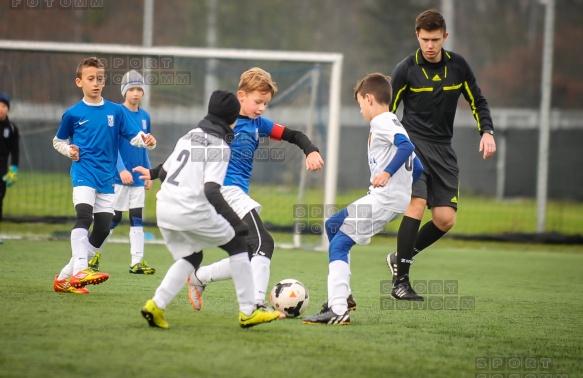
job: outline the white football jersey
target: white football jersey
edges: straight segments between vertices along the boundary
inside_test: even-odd
[[[394,139],[396,134],[401,134],[409,138],[406,131],[398,119],[393,113],[385,112],[373,118],[370,123],[370,131],[368,143],[368,157],[371,174],[370,181],[377,175],[383,172],[395,155],[398,149],[394,144]],[[384,187],[369,187],[369,192],[381,205],[383,209],[404,213],[407,208],[411,198],[412,186],[413,159],[415,155],[413,153],[403,166],[399,168]]]
[[[205,133],[201,128],[195,128],[178,140],[174,150],[163,165],[167,175],[157,195],[157,222],[159,227],[181,231],[194,230],[213,219],[217,213],[204,194],[204,183],[213,182],[222,186],[224,181],[230,157],[230,149],[227,143],[219,137]]]

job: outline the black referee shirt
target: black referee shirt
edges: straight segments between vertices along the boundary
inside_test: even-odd
[[[394,113],[402,101],[404,105],[402,122],[411,137],[439,143],[450,143],[453,136],[453,125],[459,97],[462,94],[471,107],[472,113],[477,122],[478,130],[481,134],[484,130],[493,130],[493,124],[488,104],[476,82],[474,74],[466,61],[461,55],[442,49],[442,60],[436,63],[432,63],[425,60],[419,48],[415,53],[407,57],[396,66],[392,74],[393,98],[390,109]]]

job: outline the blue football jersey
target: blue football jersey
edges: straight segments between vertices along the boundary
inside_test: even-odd
[[[227,170],[224,186],[239,186],[244,192],[248,194],[253,165],[254,155],[259,145],[260,138],[269,137],[274,127],[274,122],[261,116],[255,119],[240,116],[237,120],[234,129],[234,138],[230,144],[231,152],[231,156]]]
[[[116,166],[118,152],[119,136],[131,141],[141,130],[133,123],[125,121],[124,112],[121,106],[104,99],[102,103],[94,105],[81,101],[68,109],[64,114],[56,136],[59,139],[65,140],[70,139],[69,143],[79,147],[79,161],[73,161],[70,172],[73,187],[82,186],[89,186],[102,193],[113,194],[114,190],[113,186],[114,178],[117,173]]]
[[[142,175],[138,172],[132,172],[132,168],[139,166],[150,168],[150,163],[147,151],[147,149],[134,146],[132,146],[128,140],[120,136],[119,139],[119,151],[117,165],[117,172],[120,172],[125,169],[132,173],[133,178],[133,182],[132,186],[144,186],[144,181],[138,178]],[[120,106],[124,112],[124,117],[127,122],[135,124],[142,131],[147,134],[150,133],[150,116],[146,111],[140,108],[136,113],[123,105]],[[120,185],[124,185],[118,173],[116,173],[114,183]]]

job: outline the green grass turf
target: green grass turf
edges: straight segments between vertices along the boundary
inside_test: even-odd
[[[52,292],[53,277],[70,258],[69,241],[6,240],[0,247],[0,295],[2,306],[0,326],[0,377],[255,377],[260,376],[329,377],[477,377],[479,373],[492,374],[500,371],[476,366],[476,359],[512,358],[523,363],[530,358],[539,363],[535,369],[502,370],[502,373],[565,374],[570,378],[583,376],[583,274],[583,252],[580,246],[554,246],[441,241],[418,257],[412,268],[413,280],[431,280],[435,283],[454,280],[459,291],[449,298],[471,297],[475,307],[461,310],[415,309],[386,309],[394,304],[383,290],[388,278],[385,255],[395,244],[394,239],[376,238],[370,246],[356,246],[351,255],[353,292],[359,308],[351,314],[353,324],[344,327],[301,324],[301,319],[287,319],[247,329],[238,327],[236,301],[231,281],[213,283],[205,290],[203,311],[192,311],[185,288],[165,311],[170,330],[151,329],[138,311],[152,295],[173,260],[163,245],[147,244],[146,258],[159,272],[151,276],[137,276],[128,274],[129,244],[110,243],[102,255],[102,269],[112,276],[106,283],[89,287],[91,294],[83,296]],[[304,283],[311,296],[306,315],[318,312],[321,303],[326,299],[327,253],[277,249],[273,263],[270,286],[283,278],[296,278]],[[205,250],[205,264],[227,256],[222,250]],[[428,303],[435,303],[444,295],[427,293]],[[552,369],[545,369],[539,362],[550,358]]]

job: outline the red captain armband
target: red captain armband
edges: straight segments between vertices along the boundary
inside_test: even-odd
[[[285,129],[285,126],[280,125],[276,123],[274,123],[272,130],[270,134],[270,139],[280,141],[282,140],[282,136]]]

